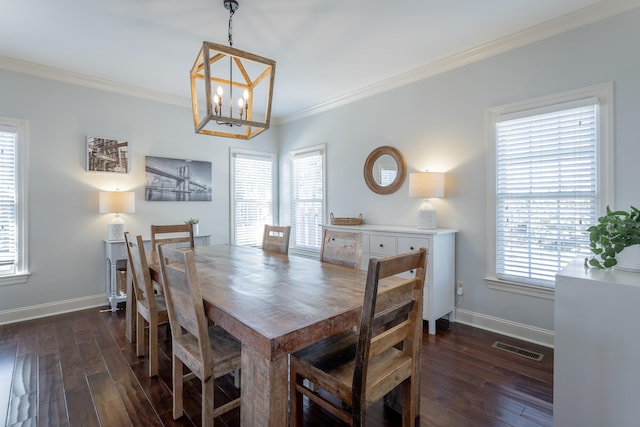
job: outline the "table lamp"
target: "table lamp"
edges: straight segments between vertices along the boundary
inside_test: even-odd
[[[121,213],[135,213],[135,192],[107,191],[99,192],[99,209],[100,213],[114,213],[115,215],[113,220],[108,226],[107,240],[123,240],[126,229],[126,225],[120,216]]]
[[[444,196],[444,173],[430,172],[418,172],[410,174],[409,185],[409,192],[410,197],[418,197],[425,198],[417,214],[417,229],[433,229],[437,228],[436,212],[429,200],[431,198],[440,198]]]

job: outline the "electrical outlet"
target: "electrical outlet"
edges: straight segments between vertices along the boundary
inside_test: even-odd
[[[464,294],[464,286],[463,288],[464,282],[462,281],[457,281],[456,295],[461,296]]]

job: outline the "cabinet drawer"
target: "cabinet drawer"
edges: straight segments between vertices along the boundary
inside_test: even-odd
[[[377,235],[371,234],[369,244],[369,251],[371,254],[390,255],[396,255],[396,237],[394,236]]]
[[[398,237],[398,253],[401,254],[406,252],[418,250],[422,247],[429,249],[429,239],[424,238],[412,237]]]

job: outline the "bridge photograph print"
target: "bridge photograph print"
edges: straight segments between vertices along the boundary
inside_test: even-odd
[[[212,201],[212,162],[146,156],[145,166],[146,174],[145,201]]]

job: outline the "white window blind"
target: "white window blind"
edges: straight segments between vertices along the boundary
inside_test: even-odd
[[[292,244],[294,248],[305,250],[319,250],[322,238],[322,227],[324,220],[324,148],[317,148],[304,151],[298,151],[291,154],[291,178],[292,188],[291,195],[292,199],[291,204],[292,229],[293,233]]]
[[[270,154],[264,155],[232,152],[233,188],[232,214],[233,218],[233,243],[239,245],[258,245],[262,243],[264,224],[273,224],[273,189],[274,157]]]
[[[496,127],[496,275],[499,279],[542,286],[553,286],[556,273],[577,256],[589,254],[589,241],[586,227],[597,221],[598,197],[598,111],[597,99],[589,99],[586,106],[557,106],[557,110],[540,113],[519,113],[517,118],[506,116],[497,118]]]
[[[8,126],[0,126],[0,275],[13,274],[16,269],[18,250],[17,227],[17,188],[16,184],[17,178],[17,131]]]

